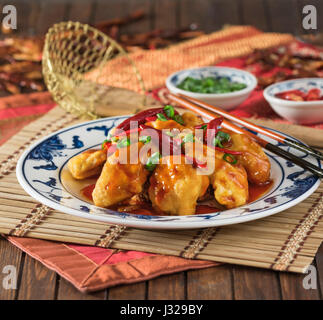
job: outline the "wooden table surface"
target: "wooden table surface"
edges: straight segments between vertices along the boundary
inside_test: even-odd
[[[317,0],[188,0],[44,0],[0,0],[0,7],[8,4],[15,5],[17,12],[18,35],[34,35],[45,34],[48,28],[55,23],[69,20],[92,24],[118,17],[122,17],[138,9],[145,10],[147,18],[122,28],[123,32],[130,33],[146,32],[156,28],[171,29],[186,27],[192,23],[197,23],[200,29],[209,32],[218,30],[226,24],[238,25],[252,25],[264,31],[284,32],[296,34],[307,32],[302,27],[302,10],[305,5],[310,4],[316,7],[318,15],[318,31],[323,29],[323,20],[320,16],[323,12],[323,0]]]
[[[9,243],[0,236],[0,284],[5,276],[3,269],[7,264],[17,267],[17,290],[4,290],[0,285],[0,299],[14,300],[33,299],[106,299],[110,300],[117,299],[322,299],[323,277],[323,245],[318,252],[314,264],[317,268],[318,280],[317,289],[304,290],[303,285],[304,275],[288,273],[282,273],[261,269],[230,265],[223,265],[202,270],[182,272],[131,285],[121,286],[90,294],[82,294],[64,279]],[[44,34],[51,24],[64,20],[76,20],[87,23],[92,23],[125,15],[137,9],[144,9],[148,14],[148,18],[133,25],[125,27],[124,32],[143,32],[156,28],[165,28],[169,29],[187,26],[193,22],[197,22],[200,28],[208,32],[218,30],[225,24],[251,24],[265,31],[301,33],[301,9],[306,4],[314,4],[322,14],[323,2],[320,0],[242,0],[107,0],[50,0],[46,1],[34,0],[14,0],[9,3],[16,6],[18,14],[18,35],[33,35]],[[9,1],[0,0],[0,7]],[[322,23],[322,19],[318,19],[318,24]]]
[[[272,271],[268,270],[227,264],[200,270],[187,271],[165,276],[135,284],[113,287],[106,290],[88,294],[82,294],[67,281],[8,242],[0,236],[0,284],[6,275],[2,272],[5,265],[14,265],[17,269],[17,290],[6,290],[0,287],[0,300],[14,300],[37,299],[55,300],[76,299],[93,300],[91,299],[110,300],[118,299],[122,300],[151,299],[223,299],[227,300],[238,299],[288,299],[316,300],[322,299],[323,277],[323,245],[319,250],[313,263],[317,270],[317,289],[304,289],[303,280],[306,275]]]

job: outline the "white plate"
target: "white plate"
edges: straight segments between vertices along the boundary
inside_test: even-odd
[[[317,177],[286,160],[267,151],[272,166],[271,175],[273,182],[270,190],[260,198],[253,202],[234,209],[205,214],[182,216],[153,216],[124,213],[97,207],[74,196],[65,190],[62,184],[62,170],[70,158],[88,149],[98,147],[104,140],[109,130],[123,121],[127,116],[120,116],[92,121],[61,130],[46,137],[35,143],[23,153],[18,162],[16,170],[18,181],[27,193],[40,202],[52,208],[72,215],[113,224],[121,224],[140,228],[157,229],[187,229],[228,225],[259,219],[285,210],[304,200],[316,190],[320,183]],[[314,164],[321,166],[318,160],[304,153],[285,146],[281,147]],[[275,140],[269,140],[274,144],[279,144]]]

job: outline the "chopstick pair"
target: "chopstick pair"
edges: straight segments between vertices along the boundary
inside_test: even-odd
[[[177,95],[170,93],[169,98],[186,109],[193,111],[206,118],[211,119],[217,116],[222,116],[227,119],[240,124],[249,129],[267,136],[273,139],[289,146],[305,152],[319,159],[323,159],[323,154],[317,150],[311,148],[294,141],[279,134],[265,129],[249,122],[236,117],[218,108],[201,101],[181,94]],[[248,135],[259,143],[264,148],[288,160],[313,173],[323,179],[323,170],[317,166],[282,149],[277,146],[272,144],[249,131],[247,131],[232,123],[225,120],[221,123],[223,127],[237,133]]]

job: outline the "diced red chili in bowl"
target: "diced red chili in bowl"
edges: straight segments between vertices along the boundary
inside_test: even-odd
[[[316,88],[312,88],[308,92],[304,92],[300,90],[292,90],[281,92],[277,94],[276,93],[276,97],[281,99],[293,101],[314,101],[323,100],[323,95],[322,95],[320,90]]]

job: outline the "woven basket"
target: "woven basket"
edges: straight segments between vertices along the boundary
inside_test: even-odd
[[[69,112],[82,116],[93,119],[98,117],[98,110],[104,106],[111,106],[111,100],[117,100],[117,108],[127,107],[127,101],[129,101],[129,93],[123,94],[129,90],[122,89],[123,83],[118,83],[118,88],[115,88],[113,83],[109,83],[109,75],[104,75],[100,72],[106,64],[113,60],[121,64],[127,64],[131,65],[133,71],[125,81],[124,79],[124,87],[126,87],[126,82],[131,81],[136,84],[138,88],[137,92],[145,93],[144,83],[134,63],[128,56],[124,49],[115,41],[100,31],[88,25],[77,22],[61,22],[51,27],[46,36],[43,54],[43,73],[45,82],[55,101],[63,108]],[[86,79],[86,75],[93,70],[98,70],[96,79],[91,78],[91,80]],[[142,101],[135,103],[145,105],[144,95],[140,95]],[[104,78],[104,85],[100,84],[95,80]]]

